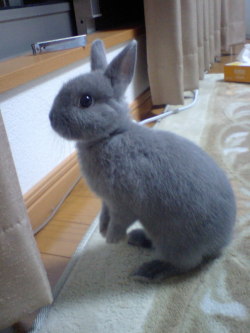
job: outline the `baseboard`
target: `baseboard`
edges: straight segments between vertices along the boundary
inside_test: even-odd
[[[31,224],[34,232],[39,231],[55,213],[60,205],[78,181],[80,177],[80,170],[78,164],[76,153],[73,153],[60,164],[30,190],[24,195],[24,201]],[[130,105],[132,117],[137,120],[144,119],[151,110],[152,105],[150,92],[148,88],[134,100]]]
[[[132,116],[137,121],[145,119],[152,109],[152,102],[150,90],[149,88],[142,93],[130,104],[130,108]]]
[[[24,196],[24,201],[27,211],[32,227],[33,231],[36,232],[42,228],[44,224],[45,225],[49,218],[53,216],[62,201],[70,192],[79,179],[80,177],[80,172],[78,164],[77,157],[76,153],[73,153],[62,162],[45,177],[38,183],[27,192]]]

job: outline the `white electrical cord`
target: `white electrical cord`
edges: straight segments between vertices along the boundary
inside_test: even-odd
[[[199,91],[197,89],[193,91],[192,90],[193,96],[193,100],[190,104],[177,108],[173,110],[168,110],[169,105],[166,106],[162,114],[146,119],[139,122],[140,125],[144,125],[148,123],[157,121],[170,115],[178,113],[192,107],[197,101]]]

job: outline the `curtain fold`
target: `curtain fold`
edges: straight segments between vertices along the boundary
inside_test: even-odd
[[[165,96],[173,96],[173,100],[177,103],[179,101],[183,102],[183,97],[182,90],[184,89],[183,74],[183,50],[182,41],[181,24],[176,25],[176,22],[181,22],[181,7],[180,0],[172,1],[151,1],[145,0],[144,5],[146,28],[147,50],[148,70],[150,85],[153,95],[154,104],[165,104]],[[176,91],[176,86],[180,87],[180,89]]]
[[[170,104],[183,104],[184,100],[184,90],[190,90],[197,89],[199,85],[199,79],[204,78],[204,73],[221,53],[222,49],[227,51],[233,45],[245,42],[245,0],[240,0],[144,0],[144,6],[146,30],[148,71],[152,99],[154,105]]]
[[[19,320],[24,316],[51,302],[52,298],[49,283],[34,239],[33,234],[26,212],[13,161],[2,118],[0,112],[0,329],[5,328],[13,324]]]
[[[205,60],[204,43],[204,35],[205,31],[204,22],[204,11],[203,7],[204,5],[203,0],[202,1],[198,0],[196,0],[196,7],[197,27],[197,43],[198,53],[199,73],[199,79],[203,79],[204,77]]]
[[[245,20],[245,0],[222,0],[221,9],[221,31],[222,49],[228,52],[231,46],[242,42],[243,37],[245,42],[246,33]]]
[[[187,0],[183,2],[180,0],[181,16],[181,33],[183,49],[183,59],[182,57],[183,65],[183,74],[184,90],[192,90],[196,88],[198,84],[199,78],[198,46],[197,19],[196,10],[196,1],[192,0]],[[186,15],[186,13],[195,13],[195,15]]]
[[[214,0],[214,46],[215,56],[220,56],[221,52],[221,4],[221,0]]]

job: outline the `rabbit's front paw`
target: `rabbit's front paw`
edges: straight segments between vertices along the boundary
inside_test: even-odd
[[[99,227],[100,232],[103,237],[106,237],[109,223],[109,221],[100,220]]]
[[[124,228],[117,224],[109,224],[106,236],[106,239],[107,243],[117,243],[124,238],[125,238],[126,234],[126,230],[125,232]]]
[[[106,237],[108,227],[110,219],[110,217],[109,212],[107,207],[103,202],[102,210],[100,216],[99,228],[100,232],[104,238],[105,237]]]

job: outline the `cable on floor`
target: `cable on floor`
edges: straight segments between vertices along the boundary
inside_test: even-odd
[[[137,123],[141,124],[139,125],[144,125],[148,123],[157,121],[173,114],[175,114],[181,112],[190,108],[197,102],[199,92],[198,89],[192,91],[193,96],[192,97],[192,102],[187,105],[182,106],[177,108],[173,110],[168,110],[169,106],[170,105],[166,105],[166,106],[162,113],[159,115],[148,118]]]

